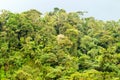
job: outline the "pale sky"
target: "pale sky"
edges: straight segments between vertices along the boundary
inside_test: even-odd
[[[9,10],[13,12],[22,12],[30,9],[34,9],[38,10],[43,13],[50,11],[52,11],[54,7],[62,8],[69,12],[72,11],[88,11],[88,13],[84,15],[87,16],[92,16],[96,18],[96,19],[103,20],[116,20],[120,19],[120,0],[0,0],[0,10],[4,9]]]

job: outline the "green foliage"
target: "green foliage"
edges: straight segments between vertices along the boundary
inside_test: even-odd
[[[28,11],[26,11],[22,13],[13,13],[9,11],[4,10],[3,9],[1,14],[0,15],[0,80],[120,80],[120,20],[118,21],[106,21],[106,22],[99,20],[95,20],[95,18],[91,17],[87,18],[83,18],[81,17],[84,13],[80,11],[78,12],[66,12],[65,10],[57,8],[54,8],[54,10],[50,12],[48,12],[43,15],[39,11],[32,9]]]

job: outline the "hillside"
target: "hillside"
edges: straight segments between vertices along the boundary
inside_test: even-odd
[[[108,21],[96,20],[96,19],[92,17],[86,18],[82,18],[83,12],[69,12],[69,13],[62,9],[54,8],[54,10],[43,15],[42,13],[36,10],[32,9],[31,10],[20,13],[13,13],[9,11],[5,10],[4,9],[0,15],[0,80],[120,80],[120,21]]]

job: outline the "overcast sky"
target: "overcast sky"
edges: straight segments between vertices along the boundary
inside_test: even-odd
[[[88,13],[84,15],[87,16],[92,16],[96,18],[96,19],[103,20],[116,20],[120,19],[120,0],[0,0],[0,10],[3,9],[9,10],[13,12],[20,12],[25,11],[31,9],[36,9],[43,13],[49,11],[53,10],[54,7],[62,8],[66,10],[67,11],[88,11]]]

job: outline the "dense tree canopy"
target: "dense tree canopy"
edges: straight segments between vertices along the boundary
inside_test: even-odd
[[[42,13],[36,10],[32,9],[28,11],[21,13],[13,13],[4,9],[0,15],[0,80],[120,80],[120,20],[118,21],[105,21],[97,20],[92,17],[86,18],[81,17],[85,13],[81,12],[69,12],[69,13],[62,9],[56,8],[54,8],[54,10],[43,15]]]

